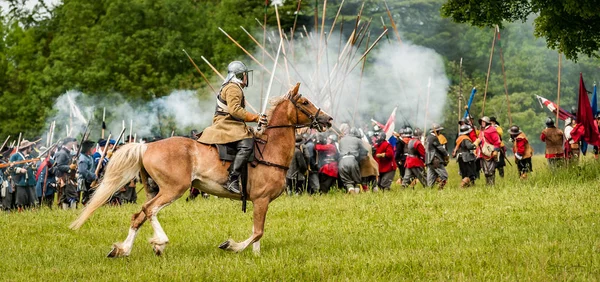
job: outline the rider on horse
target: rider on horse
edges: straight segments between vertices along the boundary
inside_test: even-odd
[[[252,113],[245,110],[245,99],[243,89],[248,86],[248,69],[245,64],[239,61],[233,61],[228,66],[228,74],[223,83],[217,98],[217,103],[212,125],[205,129],[198,141],[207,144],[226,144],[237,149],[237,153],[230,167],[228,180],[224,188],[233,193],[240,194],[240,175],[250,156],[254,148],[253,134],[245,122],[258,122],[262,124],[267,124],[266,116]]]

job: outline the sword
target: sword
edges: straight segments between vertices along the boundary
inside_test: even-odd
[[[263,106],[260,113],[259,112],[259,116],[264,116],[265,114],[266,108],[271,90],[275,73],[277,66],[278,60],[281,50],[283,42],[283,40],[281,39],[275,59],[269,83],[266,94],[266,98],[265,98]],[[259,118],[258,128],[257,126],[259,132],[261,129],[261,123]]]

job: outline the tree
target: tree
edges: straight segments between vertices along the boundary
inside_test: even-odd
[[[555,0],[551,1],[537,0],[505,0],[501,1],[491,0],[448,0],[442,7],[442,14],[459,23],[468,23],[474,26],[483,27],[503,26],[504,21],[514,22],[519,21],[525,22],[532,16],[537,15],[534,21],[536,36],[545,38],[548,47],[565,54],[568,59],[577,60],[580,53],[592,57],[599,57],[600,40],[600,7],[592,1],[567,0],[563,1]]]

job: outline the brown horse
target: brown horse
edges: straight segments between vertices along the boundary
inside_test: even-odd
[[[106,168],[104,179],[79,217],[71,225],[71,229],[77,229],[119,189],[139,174],[149,199],[143,205],[141,211],[133,215],[128,236],[124,242],[115,244],[108,257],[129,256],[134,240],[142,224],[149,219],[154,231],[154,235],[150,242],[156,255],[161,255],[169,241],[156,216],[160,210],[179,198],[192,186],[209,194],[240,200],[240,195],[228,192],[223,186],[227,179],[229,162],[225,165],[220,161],[217,150],[212,146],[202,144],[187,138],[173,137],[161,141],[145,144],[134,143],[128,144],[117,150]],[[312,127],[320,130],[331,125],[332,118],[324,113],[307,99],[298,93],[299,84],[286,95],[274,101],[268,115],[270,119],[268,124],[259,137],[267,141],[260,154],[257,153],[258,165],[248,167],[248,198],[253,204],[253,231],[251,236],[244,241],[238,243],[230,239],[221,244],[220,248],[239,253],[253,243],[254,252],[260,252],[260,240],[264,231],[265,218],[269,203],[280,195],[284,190],[286,169],[293,157],[295,142],[295,128]],[[148,184],[148,176],[159,186],[159,192],[152,198]]]

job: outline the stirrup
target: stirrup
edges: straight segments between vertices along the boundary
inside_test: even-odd
[[[229,182],[225,185],[225,189],[232,193],[237,194],[241,194],[241,192],[238,187],[239,187],[239,179],[235,179],[237,180],[231,180],[233,181]],[[236,184],[237,181],[237,186]]]

